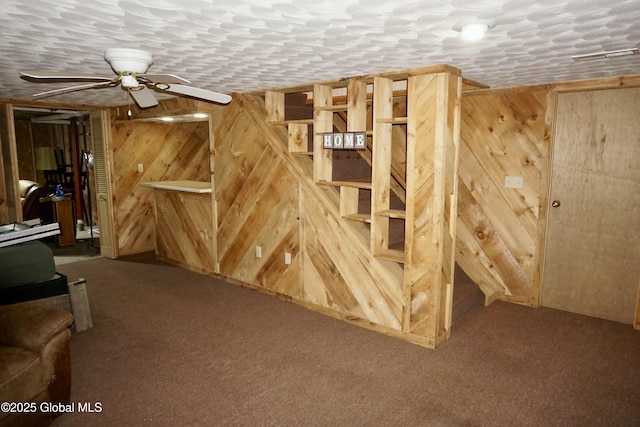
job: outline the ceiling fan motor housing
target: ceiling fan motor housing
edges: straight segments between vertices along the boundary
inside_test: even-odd
[[[104,58],[106,62],[110,64],[111,68],[117,73],[132,74],[144,74],[153,62],[153,56],[148,52],[134,49],[122,48],[109,48],[104,51]]]

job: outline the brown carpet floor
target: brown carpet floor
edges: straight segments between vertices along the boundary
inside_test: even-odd
[[[86,277],[93,318],[94,328],[72,336],[72,402],[101,402],[101,413],[68,413],[55,420],[54,426],[411,426],[640,426],[640,333],[630,326],[544,308],[534,309],[498,302],[486,307],[476,305],[454,321],[451,338],[436,350],[430,350],[342,322],[256,292],[142,257],[114,261],[102,258],[62,265],[57,269],[71,278]]]

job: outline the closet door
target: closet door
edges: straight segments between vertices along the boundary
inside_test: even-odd
[[[107,115],[106,111],[93,111],[90,115],[91,132],[93,145],[94,159],[95,187],[98,218],[101,256],[113,259],[117,257],[117,249],[114,244],[113,227],[113,214],[112,201],[110,189],[110,169],[108,144],[109,138]]]
[[[634,319],[640,273],[640,88],[567,93],[558,94],[558,100],[552,166],[552,174],[543,282],[542,305],[581,314],[632,324]]]

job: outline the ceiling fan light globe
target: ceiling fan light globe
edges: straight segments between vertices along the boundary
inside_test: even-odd
[[[125,88],[137,88],[139,85],[139,83],[135,76],[131,75],[123,75],[121,79],[121,86]]]
[[[106,62],[110,64],[111,68],[118,74],[122,72],[128,73],[143,74],[147,71],[149,67],[153,62],[153,56],[148,52],[134,49],[122,48],[109,48],[104,51],[104,58]]]

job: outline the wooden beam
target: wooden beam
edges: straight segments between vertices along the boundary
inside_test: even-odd
[[[281,92],[269,91],[265,91],[265,105],[266,111],[265,118],[267,123],[284,121],[285,117],[285,94]]]
[[[332,92],[332,87],[324,85],[315,85],[313,90],[314,92],[314,141],[313,172],[315,181],[332,181],[332,166],[333,162],[332,155],[332,150],[323,148],[323,138],[322,133],[333,131],[333,111],[322,110],[322,108],[333,105]]]
[[[454,134],[459,128],[461,82],[457,74],[445,73],[411,76],[408,81],[407,142],[407,177],[405,277],[404,281],[405,297],[410,302],[405,317],[405,331],[430,339],[437,345],[448,338],[450,331],[455,230],[455,208],[451,205],[457,203],[455,170],[457,162],[458,136]]]
[[[379,255],[389,249],[389,217],[380,215],[379,212],[388,210],[390,206],[390,193],[392,150],[392,123],[388,120],[393,118],[393,99],[392,92],[393,80],[375,76],[374,81],[373,141],[372,180],[371,208],[372,212],[371,235],[371,250],[374,255]]]

